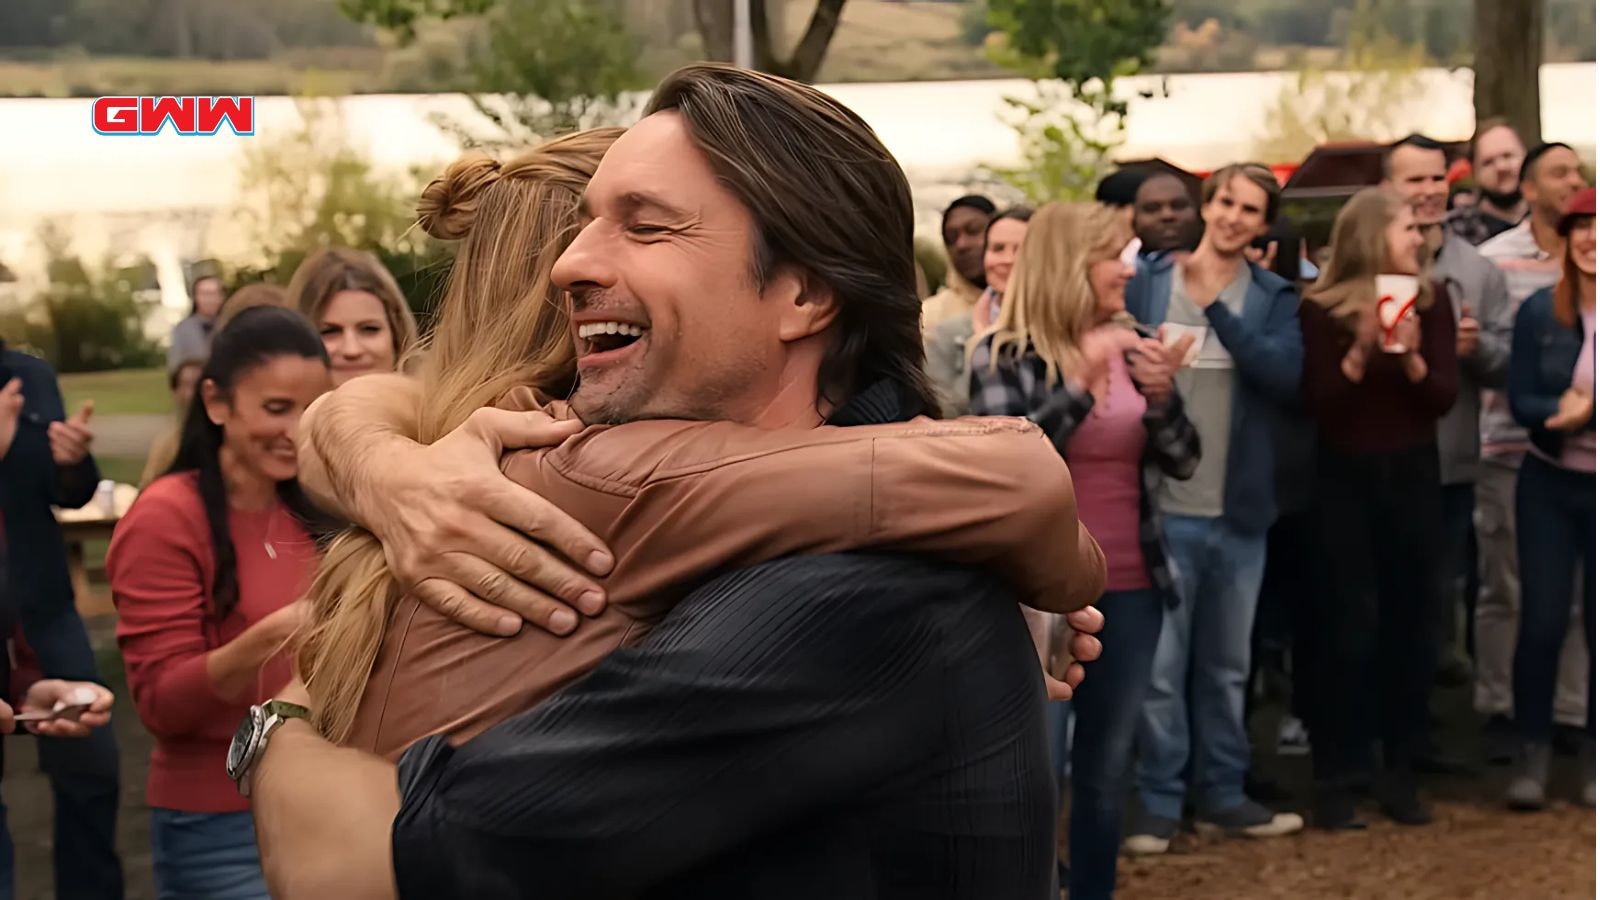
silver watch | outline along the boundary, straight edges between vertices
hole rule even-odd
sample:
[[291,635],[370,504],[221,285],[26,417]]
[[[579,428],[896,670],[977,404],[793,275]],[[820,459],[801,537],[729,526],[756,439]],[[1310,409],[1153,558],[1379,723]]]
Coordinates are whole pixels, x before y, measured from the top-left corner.
[[291,718],[310,719],[311,711],[303,706],[281,700],[271,700],[263,704],[251,706],[240,725],[229,748],[226,759],[227,774],[235,783],[242,795],[249,796],[249,777],[264,753],[268,740],[273,732]]

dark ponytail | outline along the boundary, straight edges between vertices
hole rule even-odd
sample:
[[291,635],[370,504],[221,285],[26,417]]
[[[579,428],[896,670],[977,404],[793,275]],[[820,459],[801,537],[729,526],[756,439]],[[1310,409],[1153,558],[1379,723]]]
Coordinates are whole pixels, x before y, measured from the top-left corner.
[[[205,408],[204,392],[198,386],[184,421],[177,454],[168,474],[195,472],[216,560],[212,615],[215,622],[224,620],[238,604],[237,558],[229,527],[229,504],[219,458],[224,430],[210,420]],[[325,366],[330,362],[322,342],[308,322],[296,312],[276,307],[258,307],[242,311],[213,338],[207,362],[200,373],[199,385],[211,380],[222,394],[229,395],[241,377],[277,357],[290,356],[320,360]],[[277,484],[280,497],[293,514],[310,528],[324,518],[307,499],[294,479]]]

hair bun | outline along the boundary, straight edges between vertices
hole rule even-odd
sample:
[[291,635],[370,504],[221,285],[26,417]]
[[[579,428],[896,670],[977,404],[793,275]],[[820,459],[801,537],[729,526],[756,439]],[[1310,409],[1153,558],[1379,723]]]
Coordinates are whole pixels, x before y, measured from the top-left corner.
[[461,240],[471,231],[479,200],[484,190],[498,180],[502,164],[486,154],[474,151],[455,161],[439,176],[432,180],[422,192],[417,208],[419,224],[429,235],[442,240]]

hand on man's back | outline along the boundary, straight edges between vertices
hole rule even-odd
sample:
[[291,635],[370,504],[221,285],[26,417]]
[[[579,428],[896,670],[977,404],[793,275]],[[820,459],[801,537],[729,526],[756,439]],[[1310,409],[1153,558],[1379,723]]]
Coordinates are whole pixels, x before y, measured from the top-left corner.
[[444,616],[485,634],[514,635],[525,621],[559,635],[573,631],[581,615],[595,615],[604,609],[604,591],[590,576],[608,574],[614,560],[608,550],[588,529],[546,500],[506,478],[499,467],[504,451],[554,446],[582,429],[580,421],[558,421],[543,413],[483,408],[474,412],[461,426],[429,446],[410,445],[372,466],[381,476],[365,498],[361,517],[382,542],[390,568],[403,587]]

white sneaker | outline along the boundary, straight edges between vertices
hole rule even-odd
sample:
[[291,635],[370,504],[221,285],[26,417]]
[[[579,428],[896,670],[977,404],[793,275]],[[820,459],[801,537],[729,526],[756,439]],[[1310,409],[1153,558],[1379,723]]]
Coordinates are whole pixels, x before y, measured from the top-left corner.
[[1291,716],[1285,716],[1280,720],[1277,743],[1277,754],[1283,756],[1304,756],[1310,752],[1309,733],[1301,719]]
[[1130,835],[1124,840],[1123,850],[1130,855],[1139,856],[1161,855],[1168,852],[1172,840],[1176,835],[1181,824],[1177,821],[1152,815],[1141,810],[1128,829]]
[[1269,838],[1290,835],[1301,831],[1304,826],[1303,818],[1296,813],[1284,812],[1275,813],[1253,801],[1247,800],[1234,808],[1198,815],[1196,819],[1196,830],[1221,833],[1231,836],[1240,836],[1256,838]]

